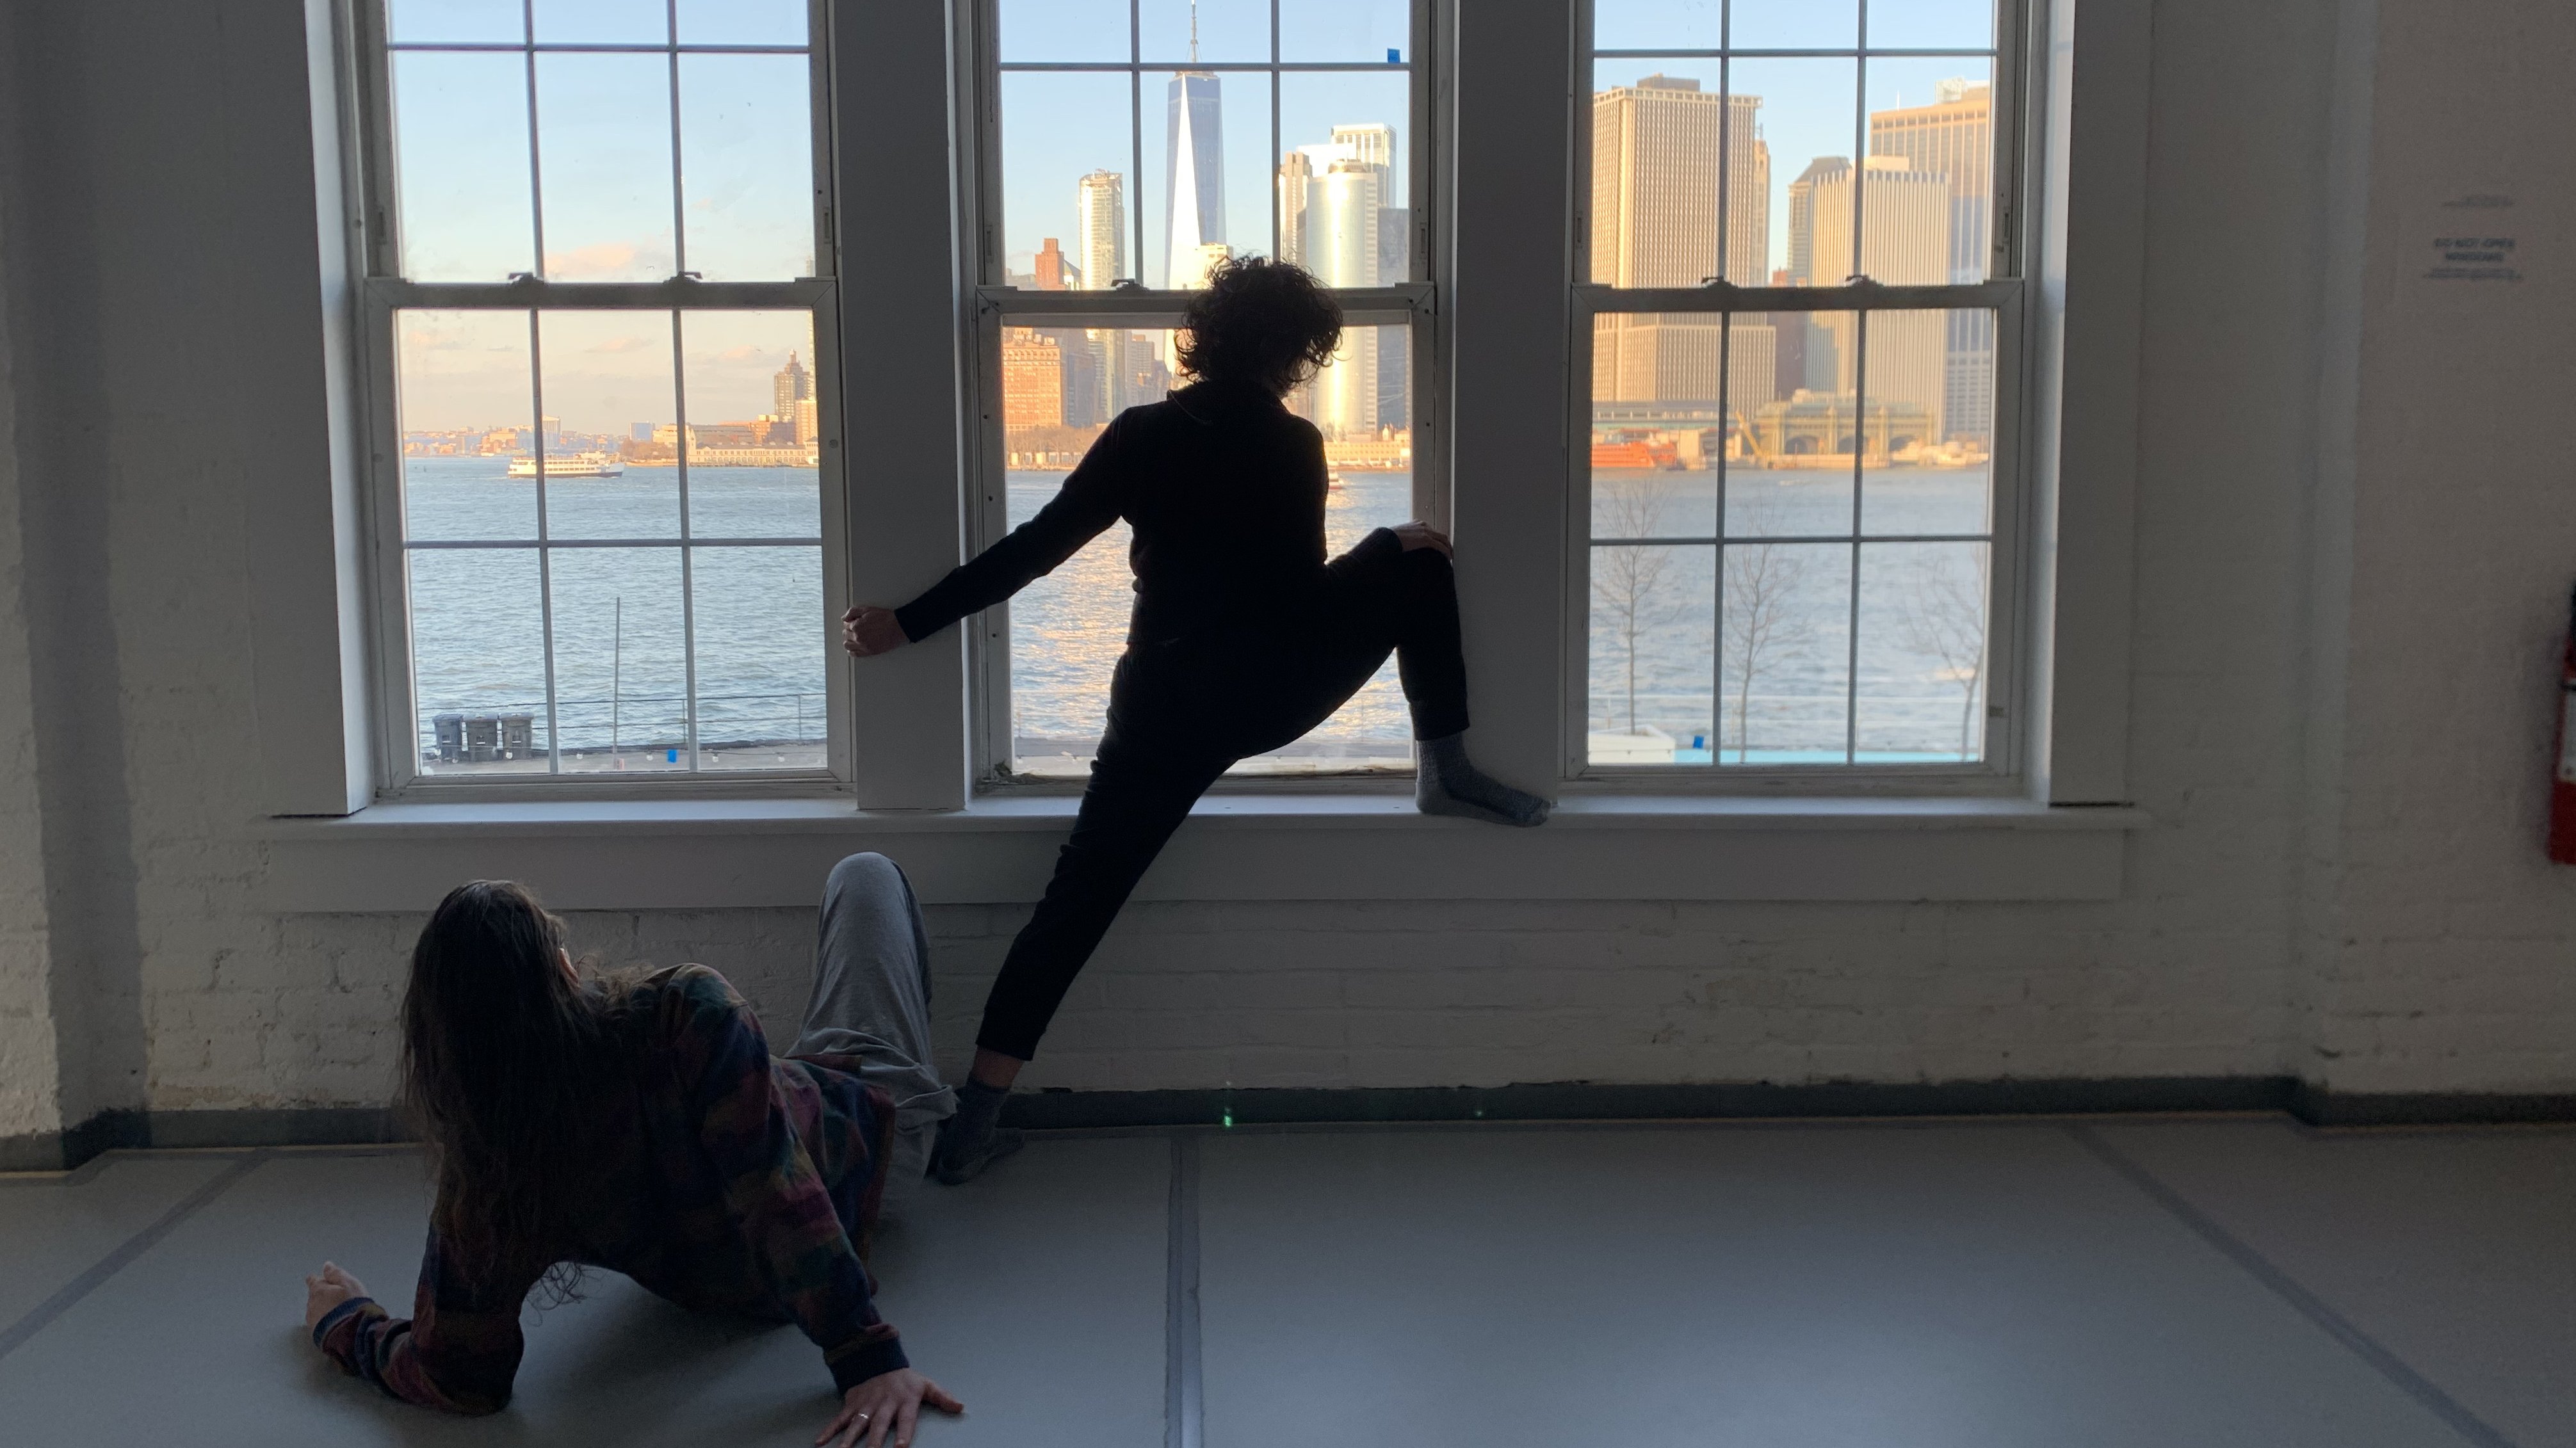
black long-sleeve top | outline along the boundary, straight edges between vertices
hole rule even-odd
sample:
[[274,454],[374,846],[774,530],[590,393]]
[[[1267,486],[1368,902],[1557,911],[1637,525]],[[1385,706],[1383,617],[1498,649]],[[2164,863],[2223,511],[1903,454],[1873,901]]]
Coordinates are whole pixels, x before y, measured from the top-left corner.
[[[1130,641],[1208,636],[1285,620],[1316,594],[1326,575],[1325,503],[1327,478],[1320,433],[1265,392],[1229,384],[1202,382],[1174,392],[1164,402],[1128,409],[1109,425],[1047,505],[1032,518],[896,612],[905,635],[914,642],[1003,599],[1055,568],[1122,517],[1133,529],[1130,557],[1137,597],[1131,620]],[[1353,551],[1400,546],[1392,534],[1379,529]]]

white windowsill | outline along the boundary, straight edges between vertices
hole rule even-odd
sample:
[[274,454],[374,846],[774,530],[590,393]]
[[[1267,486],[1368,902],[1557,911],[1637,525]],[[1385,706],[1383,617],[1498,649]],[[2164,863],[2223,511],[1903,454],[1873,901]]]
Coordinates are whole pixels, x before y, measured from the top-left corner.
[[[2065,900],[2117,896],[2126,834],[2150,823],[2136,808],[2053,808],[2018,799],[1860,799],[1589,795],[1567,798],[1546,827],[1524,831],[1418,815],[1406,795],[1222,795],[1203,800],[1136,893],[1146,900],[1598,899],[1705,900]],[[812,906],[831,863],[852,851],[876,849],[902,862],[926,903],[1016,903],[1037,899],[1079,801],[1069,795],[989,798],[956,812],[861,812],[833,799],[707,799],[380,804],[347,817],[262,820],[264,904],[283,913],[423,911],[462,879],[508,877],[533,883],[555,909],[683,909]]]

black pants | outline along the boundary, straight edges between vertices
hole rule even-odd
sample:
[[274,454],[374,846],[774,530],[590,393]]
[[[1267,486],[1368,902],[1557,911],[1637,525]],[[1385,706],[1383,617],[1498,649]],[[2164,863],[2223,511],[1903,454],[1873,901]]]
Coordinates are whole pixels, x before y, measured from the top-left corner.
[[1028,1060],[1066,992],[1137,883],[1199,796],[1238,759],[1282,747],[1329,718],[1395,652],[1418,739],[1444,738],[1467,728],[1465,675],[1453,576],[1447,559],[1432,549],[1400,551],[1376,537],[1334,562],[1312,614],[1274,632],[1246,632],[1219,639],[1131,643],[1115,671],[1106,729],[1075,824],[1041,903],[1016,939],[987,1000],[978,1046]]

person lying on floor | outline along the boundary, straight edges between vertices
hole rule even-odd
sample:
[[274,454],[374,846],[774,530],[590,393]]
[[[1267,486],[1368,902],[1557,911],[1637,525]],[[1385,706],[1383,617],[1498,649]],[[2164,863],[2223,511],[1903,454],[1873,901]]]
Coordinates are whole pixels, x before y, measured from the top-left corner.
[[956,1106],[931,1063],[926,946],[918,905],[901,870],[880,854],[843,859],[826,884],[815,983],[800,1036],[786,1058],[773,1058],[755,1013],[718,972],[703,965],[603,974],[576,970],[561,923],[515,882],[472,882],[448,894],[417,941],[402,1019],[401,1098],[428,1148],[436,1195],[411,1319],[394,1318],[334,1263],[308,1279],[307,1325],[317,1346],[347,1371],[406,1401],[476,1415],[506,1405],[523,1351],[521,1307],[539,1284],[566,1298],[582,1265],[612,1269],[685,1308],[795,1322],[821,1350],[843,1405],[817,1443],[907,1448],[922,1404],[954,1415],[964,1406],[910,1366],[894,1326],[878,1315],[864,1259],[871,1229],[902,1209],[922,1180],[938,1125]]
[[1547,819],[1549,803],[1484,774],[1466,755],[1468,681],[1449,539],[1420,520],[1374,530],[1341,556],[1327,558],[1327,467],[1322,434],[1282,401],[1338,354],[1344,318],[1330,291],[1295,264],[1250,256],[1219,262],[1183,308],[1176,357],[1190,384],[1112,421],[1042,511],[900,609],[861,604],[842,617],[845,650],[865,659],[929,638],[962,618],[1006,600],[1122,519],[1130,523],[1135,596],[1125,650],[1110,680],[1105,729],[1070,836],[1042,899],[1013,944],[987,999],[972,1066],[932,1164],[942,1182],[963,1183],[1009,1148],[995,1126],[1002,1102],[1071,986],[1144,873],[1203,793],[1240,760],[1287,746],[1333,715],[1395,655],[1418,746],[1417,807],[1424,812],[1529,828]]

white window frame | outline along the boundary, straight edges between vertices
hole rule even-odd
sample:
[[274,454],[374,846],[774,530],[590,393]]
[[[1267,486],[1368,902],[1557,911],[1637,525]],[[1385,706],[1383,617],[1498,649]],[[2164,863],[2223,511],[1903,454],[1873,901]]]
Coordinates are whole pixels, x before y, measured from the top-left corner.
[[[2029,572],[2034,551],[2031,490],[2034,315],[2025,263],[2038,256],[2038,171],[2028,163],[2041,142],[2026,100],[2039,88],[2032,68],[2040,5],[2031,0],[1994,0],[1992,212],[1987,282],[1925,286],[1886,285],[1864,278],[1832,287],[1743,286],[1721,279],[1691,288],[1623,288],[1590,282],[1594,0],[1575,0],[1572,162],[1567,408],[1562,777],[1582,788],[1606,793],[1993,796],[2026,792],[2035,708],[2027,707]],[[1600,766],[1589,759],[1591,562],[1594,551],[1590,453],[1594,319],[1605,315],[1695,313],[1716,316],[1803,311],[1868,312],[1991,307],[1996,315],[1994,440],[1992,454],[1983,759],[1959,763],[1724,764],[1713,717],[1711,764]],[[1611,51],[1606,54],[1720,60],[1745,55],[1851,57],[1974,54],[1943,50],[1870,50],[1863,5],[1854,49],[1799,51],[1685,47]],[[1855,95],[1855,166],[1866,153],[1866,69]],[[1854,551],[1853,585],[1857,599],[1859,546],[1886,540],[1854,528]],[[1847,685],[1847,731],[1859,709],[1856,676]],[[1849,623],[1857,657],[1857,618]]]
[[[808,0],[815,276],[768,282],[705,282],[687,272],[676,70],[686,53],[787,53],[787,47],[684,44],[678,40],[674,2],[668,43],[656,45],[516,43],[395,46],[386,34],[386,0],[345,0],[358,114],[355,139],[359,197],[353,249],[359,278],[353,324],[363,362],[364,474],[374,641],[378,799],[457,800],[845,794],[852,790],[854,690],[834,642],[831,621],[851,600],[851,513],[842,426],[841,297],[836,272],[832,6],[825,0]],[[820,536],[816,539],[702,539],[689,536],[685,447],[674,471],[683,502],[678,539],[552,541],[545,536],[544,477],[540,461],[538,539],[496,541],[495,546],[535,549],[543,560],[565,547],[672,546],[681,552],[684,619],[692,617],[691,550],[707,546],[820,546],[824,609],[815,622],[814,647],[825,656],[826,746],[823,769],[697,769],[694,627],[686,637],[691,699],[686,708],[690,769],[646,774],[564,773],[549,717],[549,773],[441,776],[423,771],[412,673],[407,553],[459,545],[405,539],[396,317],[411,308],[517,312],[530,316],[532,410],[544,375],[536,318],[547,309],[649,312],[674,316],[674,380],[681,421],[686,423],[686,381],[675,314],[688,311],[804,311],[810,314],[819,435]],[[490,283],[416,282],[400,276],[400,231],[390,58],[397,48],[528,55],[532,105],[535,55],[552,52],[667,54],[674,70],[673,163],[675,277],[657,282],[567,284],[529,273]],[[551,624],[546,635],[548,713],[554,708]],[[531,158],[532,206],[542,206],[541,178]],[[544,457],[541,428],[531,453]]]
[[[1120,62],[1009,62],[999,58],[999,0],[974,0],[958,7],[967,126],[976,144],[959,148],[960,194],[969,204],[960,232],[971,241],[965,269],[972,282],[971,304],[963,321],[968,554],[1009,533],[999,354],[1003,327],[1167,328],[1177,324],[1190,292],[1133,286],[1087,291],[1025,291],[1008,285],[1003,226],[1001,77],[1006,71],[1132,75],[1133,154],[1142,157],[1143,77],[1173,66],[1142,59],[1138,0],[1130,0],[1130,59]],[[1400,284],[1332,290],[1349,325],[1399,325],[1408,327],[1414,512],[1422,520],[1445,527],[1451,506],[1446,438],[1448,358],[1438,300],[1446,267],[1449,143],[1439,97],[1452,0],[1411,0],[1407,157],[1414,277]],[[969,642],[971,770],[978,793],[1077,794],[1082,781],[1013,776],[1014,715],[1011,691],[1010,605],[1004,602],[963,623]],[[1233,792],[1386,790],[1411,772],[1380,769],[1314,777],[1227,776],[1216,789]],[[1205,62],[1210,71],[1266,74],[1272,78],[1270,128],[1277,140],[1279,76],[1301,72],[1394,70],[1361,62],[1278,61],[1280,0],[1271,0],[1271,62]],[[1141,263],[1147,197],[1139,174],[1129,197],[1136,259]],[[1272,186],[1273,240],[1278,235],[1277,188]]]

